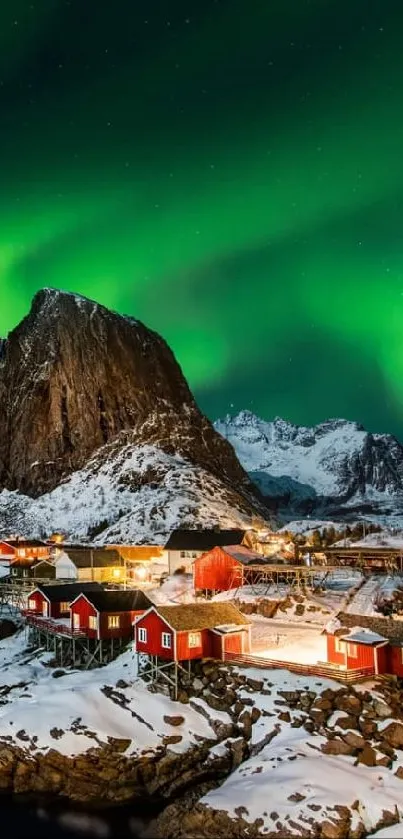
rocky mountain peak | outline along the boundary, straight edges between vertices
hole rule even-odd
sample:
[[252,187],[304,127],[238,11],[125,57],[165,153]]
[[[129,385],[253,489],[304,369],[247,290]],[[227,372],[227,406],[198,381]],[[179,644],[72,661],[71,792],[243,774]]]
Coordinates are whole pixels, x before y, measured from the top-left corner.
[[387,516],[403,504],[403,446],[393,435],[369,433],[360,423],[337,418],[324,421],[312,427],[298,426],[278,417],[271,421],[266,421],[244,410],[236,416],[217,421],[214,426],[233,446],[242,464],[259,487],[262,493],[273,500],[277,497],[277,504],[284,509],[284,515],[300,513],[352,516],[356,513]]
[[162,338],[138,321],[118,314],[82,296],[45,287],[36,293],[28,314],[3,342],[0,358],[0,486],[35,496],[56,487],[62,479],[83,466],[92,453],[125,431],[142,429],[136,436],[137,445],[152,443],[187,456],[197,464],[250,491],[251,484],[238,462],[231,446],[220,437],[199,410],[174,355]]

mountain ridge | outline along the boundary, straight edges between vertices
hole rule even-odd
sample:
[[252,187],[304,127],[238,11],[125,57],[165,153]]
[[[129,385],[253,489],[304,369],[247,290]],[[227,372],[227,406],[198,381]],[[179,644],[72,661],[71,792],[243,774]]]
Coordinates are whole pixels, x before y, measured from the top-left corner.
[[250,411],[242,411],[233,418],[229,415],[214,423],[215,428],[232,444],[241,463],[266,497],[271,496],[271,506],[287,518],[302,513],[319,516],[328,515],[349,517],[398,515],[403,502],[403,446],[394,435],[368,432],[361,423],[338,418],[327,420],[313,427],[299,426],[277,417],[272,421],[262,420]]

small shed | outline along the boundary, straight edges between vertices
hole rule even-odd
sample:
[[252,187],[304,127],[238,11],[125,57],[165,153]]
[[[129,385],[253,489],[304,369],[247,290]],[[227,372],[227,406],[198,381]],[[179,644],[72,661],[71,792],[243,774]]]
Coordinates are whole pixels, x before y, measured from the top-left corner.
[[32,614],[34,614],[53,619],[70,616],[70,605],[80,593],[92,591],[102,591],[102,587],[97,583],[67,583],[63,585],[38,586],[28,595],[27,602],[28,611]]
[[56,570],[52,562],[48,560],[41,560],[16,558],[16,559],[11,561],[9,567],[10,576],[14,579],[55,579],[56,575]]
[[345,670],[354,670],[371,668],[375,674],[383,674],[388,672],[388,655],[389,639],[369,629],[358,627],[347,629],[342,627],[332,632],[327,632],[327,657],[329,662],[336,665]]
[[257,565],[262,566],[268,563],[267,558],[243,545],[233,544],[222,546],[216,546],[193,561],[194,587],[196,591],[213,592],[226,591],[243,585],[244,568]]
[[87,637],[102,640],[132,638],[133,622],[137,616],[141,615],[152,606],[152,601],[140,590],[117,591],[97,589],[93,591],[87,591],[78,595],[71,605],[71,613],[72,629],[84,631]]
[[215,603],[192,603],[192,604],[169,606],[153,606],[135,621],[135,641],[137,653],[177,662],[210,657],[223,660],[226,652],[243,654],[250,651],[250,629],[251,621],[240,612],[233,604]]

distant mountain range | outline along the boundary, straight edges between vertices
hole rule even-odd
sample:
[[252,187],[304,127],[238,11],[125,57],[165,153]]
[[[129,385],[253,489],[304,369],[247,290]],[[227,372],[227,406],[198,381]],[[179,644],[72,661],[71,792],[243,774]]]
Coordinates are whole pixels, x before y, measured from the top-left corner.
[[353,520],[364,517],[369,520],[399,526],[403,525],[403,446],[393,435],[368,433],[360,424],[340,419],[329,420],[312,427],[297,426],[279,418],[267,422],[248,411],[242,411],[235,417],[228,416],[215,422],[214,427],[233,447],[241,464],[266,498],[269,505],[284,521],[309,515],[318,518]]

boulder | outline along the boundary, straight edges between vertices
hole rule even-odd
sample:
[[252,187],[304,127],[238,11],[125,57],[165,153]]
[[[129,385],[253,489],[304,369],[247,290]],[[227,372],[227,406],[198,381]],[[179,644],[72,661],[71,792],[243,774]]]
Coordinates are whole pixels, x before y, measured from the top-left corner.
[[384,700],[375,699],[373,703],[373,707],[374,711],[379,718],[383,719],[394,716],[391,708]]
[[178,726],[183,724],[185,720],[183,716],[177,715],[173,716],[165,715],[163,717],[164,722],[172,726]]
[[163,745],[167,745],[176,744],[182,741],[182,739],[183,739],[181,735],[167,735],[162,738],[162,741]]
[[359,697],[353,694],[349,693],[347,694],[340,694],[336,696],[334,703],[336,709],[344,711],[350,715],[355,716],[360,716],[362,709],[362,703]]
[[259,680],[251,678],[252,677],[247,677],[246,681],[247,685],[253,689],[255,691],[260,692],[262,689],[264,684],[263,680]]
[[364,748],[360,751],[357,759],[357,763],[360,763],[370,767],[372,766],[376,766],[377,762],[377,758],[375,750],[367,743],[366,743]]
[[344,741],[355,749],[362,749],[366,746],[366,742],[363,736],[353,731],[349,731],[342,735],[343,742]]
[[395,749],[399,749],[403,748],[403,724],[399,722],[391,722],[382,732],[382,737],[384,741]]
[[332,739],[321,745],[321,751],[326,754],[333,755],[345,755],[352,756],[356,750],[355,747],[337,738]]

